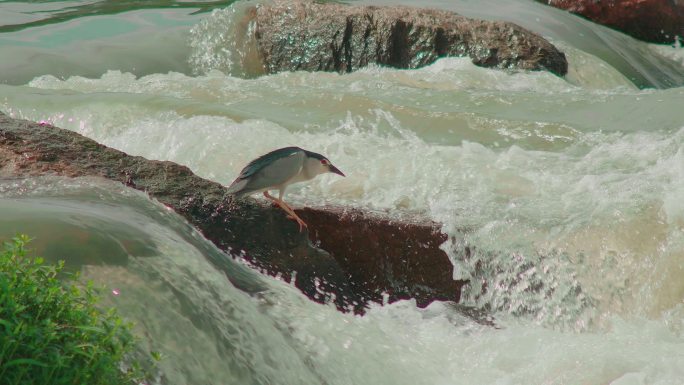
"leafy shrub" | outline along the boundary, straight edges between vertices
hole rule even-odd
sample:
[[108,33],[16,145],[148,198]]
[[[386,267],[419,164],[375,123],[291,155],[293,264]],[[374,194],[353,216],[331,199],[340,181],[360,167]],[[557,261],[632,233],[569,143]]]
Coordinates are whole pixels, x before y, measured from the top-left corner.
[[28,241],[27,236],[17,236],[0,248],[0,382],[4,385],[44,384],[57,385],[133,384],[140,374],[140,369],[133,369],[123,372],[120,368],[124,356],[133,349],[135,342],[130,332],[130,325],[123,322],[114,309],[102,311],[95,306],[97,299],[95,290],[90,282],[86,287],[75,285],[76,276],[63,273],[63,260],[55,266],[45,264],[42,258],[27,257],[25,246]]

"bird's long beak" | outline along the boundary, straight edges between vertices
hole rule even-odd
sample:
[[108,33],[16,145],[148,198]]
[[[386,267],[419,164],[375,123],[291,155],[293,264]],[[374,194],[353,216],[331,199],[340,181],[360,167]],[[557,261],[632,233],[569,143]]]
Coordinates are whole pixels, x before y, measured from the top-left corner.
[[336,167],[334,165],[330,164],[329,167],[330,172],[340,175],[344,177],[345,177],[345,174]]

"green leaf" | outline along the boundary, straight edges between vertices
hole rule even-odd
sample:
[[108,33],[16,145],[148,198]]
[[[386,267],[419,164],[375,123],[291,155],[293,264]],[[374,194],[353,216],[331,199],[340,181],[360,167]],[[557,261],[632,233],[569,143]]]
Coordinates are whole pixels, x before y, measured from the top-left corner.
[[6,368],[21,365],[30,365],[43,367],[47,367],[48,365],[42,362],[33,359],[25,358],[20,358],[8,362],[3,366]]
[[92,332],[104,334],[106,332],[101,328],[90,326],[82,326],[78,325],[72,327],[75,329],[86,331],[90,331]]
[[[42,258],[34,256],[26,247],[29,237],[18,234],[11,242],[0,242],[0,383],[23,384],[57,384],[130,385],[133,378],[142,379],[144,375],[141,369],[121,371],[122,358],[135,349],[135,339],[131,333],[131,325],[122,320],[115,310],[97,307],[99,290],[94,283],[79,282],[77,274],[63,274],[64,262],[48,263]],[[125,363],[130,368],[140,368],[139,362],[134,361]],[[151,356],[146,361],[151,364],[158,356]]]

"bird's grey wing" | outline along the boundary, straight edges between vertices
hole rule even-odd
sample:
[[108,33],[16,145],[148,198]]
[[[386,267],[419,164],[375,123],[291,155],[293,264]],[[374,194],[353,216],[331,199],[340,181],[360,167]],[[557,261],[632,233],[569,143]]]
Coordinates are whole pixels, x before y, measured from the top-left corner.
[[[240,174],[228,188],[228,193],[232,194],[239,193],[245,194],[255,190],[283,183],[292,176],[287,175],[287,172],[297,168],[297,162],[303,165],[304,151],[298,147],[285,147],[268,153],[257,158],[244,167]],[[255,177],[260,175],[262,177]]]
[[272,151],[253,160],[246,166],[243,169],[237,179],[244,179],[249,177],[260,171],[264,167],[270,164],[279,159],[288,157],[296,153],[300,152],[304,152],[301,148],[297,147],[285,147]]
[[249,178],[249,182],[244,187],[244,191],[253,191],[279,186],[291,179],[300,172],[304,164],[305,154],[302,150],[293,153],[288,156],[279,158],[262,167]]

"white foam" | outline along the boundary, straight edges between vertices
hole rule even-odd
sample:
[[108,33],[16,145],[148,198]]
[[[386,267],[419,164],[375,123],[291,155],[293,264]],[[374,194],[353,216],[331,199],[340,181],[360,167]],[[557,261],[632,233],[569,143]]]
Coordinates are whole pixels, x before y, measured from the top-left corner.
[[[136,78],[126,73],[110,72],[100,79],[71,78],[64,81],[48,76],[35,79],[28,89],[0,87],[5,111],[36,120],[46,120],[130,153],[185,164],[202,176],[228,184],[248,161],[279,146],[298,145],[327,155],[349,177],[323,176],[307,184],[292,187],[286,199],[302,204],[336,203],[389,211],[420,212],[443,224],[453,243],[444,246],[455,261],[455,276],[474,280],[464,293],[466,303],[531,319],[542,324],[577,329],[603,327],[612,314],[644,316],[674,306],[679,286],[674,280],[651,285],[643,271],[668,271],[682,252],[680,233],[682,215],[676,202],[681,190],[681,149],[684,142],[684,122],[671,108],[684,102],[681,90],[639,91],[619,87],[611,91],[584,89],[545,73],[509,73],[478,68],[464,59],[447,59],[415,72],[370,68],[349,75],[286,73],[246,81],[216,72],[196,78],[174,73]],[[477,249],[471,260],[463,260],[461,250],[466,245]]]
[[681,40],[678,39],[674,44],[670,46],[666,45],[650,44],[649,47],[656,53],[671,59],[680,64],[684,67],[684,48],[682,47]]
[[[178,384],[192,382],[235,384],[258,383],[289,385],[300,383],[404,385],[425,384],[554,384],[577,383],[602,384],[677,384],[684,376],[684,342],[683,303],[656,319],[611,316],[606,328],[579,333],[536,325],[524,318],[499,315],[496,328],[474,324],[449,304],[435,303],[422,310],[412,301],[402,301],[383,306],[373,305],[364,317],[340,313],[332,306],[313,303],[291,285],[246,272],[262,289],[251,297],[235,287],[209,262],[221,254],[207,241],[189,230],[180,218],[138,192],[98,179],[69,180],[56,178],[27,179],[4,190],[7,181],[0,182],[0,192],[14,211],[19,206],[32,208],[34,223],[73,223],[93,253],[107,262],[110,251],[89,242],[107,228],[107,236],[115,242],[130,243],[131,234],[144,238],[151,253],[143,256],[128,255],[126,264],[85,265],[83,276],[105,286],[104,305],[116,305],[122,314],[135,322],[144,349],[160,351],[166,356],[160,364],[165,383]],[[62,241],[68,244],[69,226],[47,227],[51,234],[62,232]],[[232,274],[241,267],[228,262]],[[105,295],[117,289],[117,295]]]
[[[234,23],[229,11],[218,11],[191,31],[192,66],[202,77],[171,73],[139,77],[113,70],[98,78],[40,76],[25,87],[0,86],[0,109],[14,116],[53,123],[132,154],[184,163],[200,175],[227,184],[250,159],[281,146],[298,145],[327,155],[348,177],[328,175],[292,188],[285,199],[304,205],[331,203],[395,212],[417,212],[441,223],[451,239],[442,246],[453,258],[456,277],[471,279],[463,294],[463,303],[493,312],[501,329],[479,326],[448,305],[436,303],[419,310],[411,300],[371,308],[365,317],[341,314],[331,306],[313,304],[290,285],[266,279],[266,293],[251,299],[227,283],[194,246],[179,241],[172,231],[131,214],[141,232],[152,230],[161,255],[133,260],[131,272],[115,266],[90,268],[85,272],[99,281],[128,287],[129,302],[119,304],[154,334],[149,342],[163,345],[173,354],[164,368],[175,381],[246,383],[407,384],[680,384],[684,374],[684,286],[682,261],[684,257],[684,152],[683,89],[635,91],[620,74],[593,56],[565,47],[572,67],[566,80],[544,72],[502,71],[479,68],[465,58],[446,58],[420,70],[404,71],[371,66],[346,76],[333,73],[284,73],[250,80],[226,75],[245,75],[243,44],[232,48],[223,23]],[[189,322],[175,298],[180,293],[190,298],[192,311],[204,311],[207,332]],[[0,187],[0,194],[20,194],[29,189],[56,192],[31,180]],[[226,353],[216,336],[228,338],[234,366],[225,367]],[[188,359],[178,345],[198,352]],[[463,248],[470,247],[470,258],[463,258]],[[69,191],[69,185],[59,185],[56,191]]]

